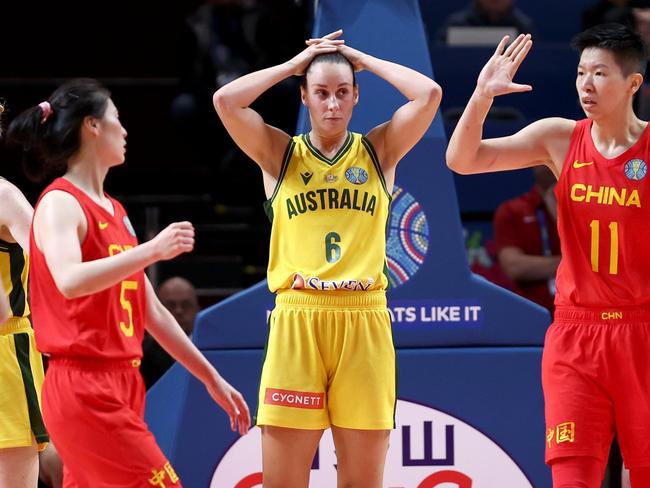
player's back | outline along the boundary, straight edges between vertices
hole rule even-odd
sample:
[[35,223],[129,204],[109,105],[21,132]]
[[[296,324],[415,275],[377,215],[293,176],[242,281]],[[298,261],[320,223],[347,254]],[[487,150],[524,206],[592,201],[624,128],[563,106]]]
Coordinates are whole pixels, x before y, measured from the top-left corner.
[[577,122],[556,190],[558,201],[558,229],[561,241],[562,257],[557,276],[556,306],[618,307],[650,305],[650,254],[645,250],[650,240],[650,178],[646,179],[648,158],[650,154],[650,129],[646,129],[635,144],[616,158],[607,159],[598,152],[591,137],[592,120],[587,119]]

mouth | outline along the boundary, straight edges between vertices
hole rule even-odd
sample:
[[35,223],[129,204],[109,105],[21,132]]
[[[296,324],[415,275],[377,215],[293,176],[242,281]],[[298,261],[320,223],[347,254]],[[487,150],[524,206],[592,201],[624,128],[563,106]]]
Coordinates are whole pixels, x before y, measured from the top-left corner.
[[584,98],[580,100],[582,101],[581,102],[584,107],[592,107],[596,105],[596,102],[593,100],[589,98]]

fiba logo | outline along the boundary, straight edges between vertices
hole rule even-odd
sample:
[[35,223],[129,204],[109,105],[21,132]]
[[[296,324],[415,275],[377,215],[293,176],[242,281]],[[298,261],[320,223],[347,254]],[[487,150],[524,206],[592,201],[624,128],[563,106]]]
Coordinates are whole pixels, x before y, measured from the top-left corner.
[[640,159],[633,159],[626,162],[624,168],[624,172],[628,179],[633,180],[641,180],[646,176],[647,172],[647,166],[646,162]]
[[353,184],[358,185],[365,183],[368,179],[368,173],[363,168],[357,167],[351,167],[346,170],[345,176],[348,181]]
[[[383,486],[394,487],[425,488],[474,488],[489,487],[532,488],[532,484],[511,457],[497,444],[482,432],[458,418],[431,407],[403,400],[398,400],[396,410],[396,428],[391,430]],[[212,478],[210,488],[262,488],[261,430],[256,426],[245,436],[239,438],[219,461]],[[311,467],[309,487],[314,488],[329,488],[337,485],[337,462],[331,430],[325,430]]]
[[391,212],[389,220],[387,247],[388,278],[391,287],[396,287],[402,285],[414,275],[424,262],[429,242],[429,230],[426,216],[421,206],[412,195],[396,185],[393,192]]

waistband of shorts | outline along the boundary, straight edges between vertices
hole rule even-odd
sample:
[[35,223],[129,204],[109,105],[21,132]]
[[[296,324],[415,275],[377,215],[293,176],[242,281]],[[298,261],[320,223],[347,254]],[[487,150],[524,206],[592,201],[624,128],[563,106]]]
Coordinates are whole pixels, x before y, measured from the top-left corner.
[[7,321],[0,325],[0,335],[8,335],[12,334],[28,332],[32,330],[32,326],[29,317],[10,317]]
[[325,292],[301,290],[285,290],[278,292],[276,299],[276,306],[280,307],[285,306],[296,306],[341,309],[339,308],[370,309],[387,308],[387,303],[386,294],[384,290],[358,292],[348,291],[329,291]]
[[600,323],[623,322],[650,322],[650,308],[642,307],[573,307],[559,306],[555,308],[554,317],[554,322],[571,322]]
[[100,358],[90,357],[78,357],[56,356],[50,356],[48,360],[48,368],[53,366],[57,368],[70,369],[100,371],[129,370],[138,371],[141,362],[141,358],[121,359]]

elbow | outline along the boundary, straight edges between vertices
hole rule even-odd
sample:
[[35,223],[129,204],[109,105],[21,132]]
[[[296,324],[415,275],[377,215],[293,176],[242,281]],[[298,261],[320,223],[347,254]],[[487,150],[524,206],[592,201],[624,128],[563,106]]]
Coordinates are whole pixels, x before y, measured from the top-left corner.
[[436,107],[439,105],[442,98],[442,88],[439,84],[432,80],[431,85],[428,91],[428,97],[429,103],[433,103]]
[[213,104],[218,114],[221,115],[228,112],[232,110],[231,103],[226,91],[224,94],[224,88],[226,87],[221,87],[214,93],[213,98]]
[[470,174],[460,163],[460,159],[456,153],[452,148],[448,147],[446,154],[446,164],[448,168],[456,173],[463,175]]
[[80,283],[77,283],[70,279],[60,279],[58,280],[54,279],[55,283],[58,290],[65,298],[69,300],[73,299],[78,298],[87,294],[86,290],[84,290]]

